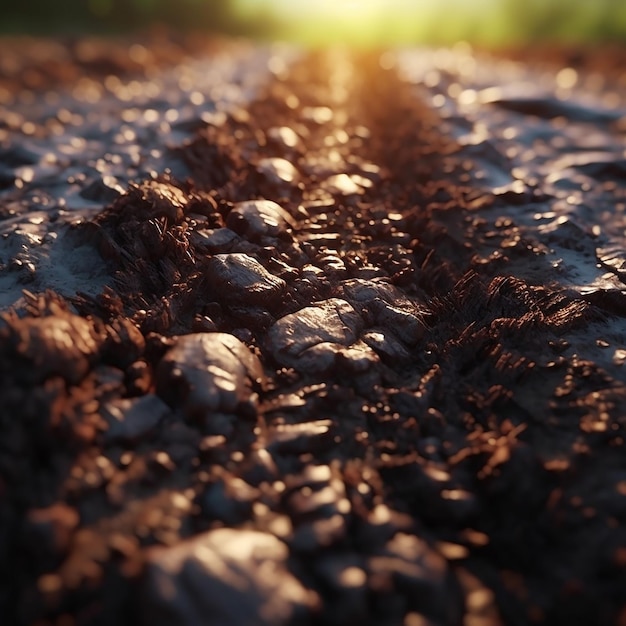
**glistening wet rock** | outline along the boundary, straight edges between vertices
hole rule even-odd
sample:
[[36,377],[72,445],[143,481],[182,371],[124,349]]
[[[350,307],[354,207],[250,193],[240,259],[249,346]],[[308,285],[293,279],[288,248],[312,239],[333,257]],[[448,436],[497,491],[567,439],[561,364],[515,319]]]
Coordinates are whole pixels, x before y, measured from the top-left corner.
[[218,254],[211,258],[207,266],[207,279],[209,284],[214,291],[214,297],[230,303],[244,305],[269,305],[273,299],[279,298],[286,286],[285,281],[268,272],[257,260],[246,254],[238,253]]
[[328,370],[334,365],[337,355],[341,349],[354,343],[363,327],[363,320],[351,305],[344,300],[332,298],[279,319],[270,329],[267,338],[268,346],[274,357],[280,364],[292,367],[300,371],[316,372]]
[[249,530],[237,530],[224,528],[211,531],[173,547],[152,549],[148,555],[147,566],[142,586],[141,624],[153,626],[194,626],[207,623],[236,626],[277,626],[296,623],[304,625],[310,623],[310,613],[317,603],[317,596],[294,577],[287,567],[288,548],[285,544],[270,534]]
[[395,286],[387,282],[361,279],[350,279],[342,283],[344,296],[357,310],[361,310],[367,313],[374,323],[384,328],[408,345],[415,345],[422,337],[426,327],[424,322],[425,310],[419,307],[400,290]]
[[300,150],[302,147],[302,140],[293,129],[285,126],[280,127],[273,127],[269,129],[266,134],[268,141],[274,144],[280,149],[293,150]]
[[363,334],[362,341],[377,353],[380,358],[391,365],[405,363],[410,360],[410,353],[400,341],[396,339],[392,333],[378,328],[372,328]]
[[255,389],[259,388],[263,379],[263,370],[259,360],[246,345],[231,335],[224,333],[200,333],[177,337],[174,345],[165,355],[157,367],[157,393],[174,406],[182,406],[186,416],[193,418],[201,418],[212,412],[237,413],[255,416],[258,399]]
[[236,204],[227,217],[226,222],[227,227],[253,241],[257,241],[265,237],[274,238],[287,235],[289,229],[295,228],[296,223],[289,213],[275,202],[268,200],[254,200]]
[[235,232],[228,228],[217,228],[215,229],[206,229],[194,231],[191,236],[191,240],[194,246],[201,251],[215,254],[229,252],[240,239],[239,235]]
[[278,187],[286,184],[284,183],[293,183],[298,177],[298,171],[292,163],[283,158],[266,158],[259,161],[257,168],[260,173],[271,183]]

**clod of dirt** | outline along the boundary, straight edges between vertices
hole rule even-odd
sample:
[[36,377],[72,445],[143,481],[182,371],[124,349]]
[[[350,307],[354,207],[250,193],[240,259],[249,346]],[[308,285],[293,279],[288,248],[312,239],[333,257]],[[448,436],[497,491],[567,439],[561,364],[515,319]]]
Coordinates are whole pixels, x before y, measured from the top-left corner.
[[137,219],[145,219],[157,217],[163,217],[171,222],[176,223],[182,220],[187,202],[186,197],[181,190],[170,184],[154,180],[149,180],[136,185],[132,185],[126,195],[118,200],[117,210],[123,213],[127,212]]
[[0,344],[4,346],[3,351],[12,362],[11,371],[40,383],[54,375],[60,376],[70,383],[76,384],[86,375],[90,368],[90,364],[96,356],[101,344],[101,337],[91,321],[58,308],[54,316],[23,318],[25,319],[9,318],[9,322],[5,328],[0,329]]

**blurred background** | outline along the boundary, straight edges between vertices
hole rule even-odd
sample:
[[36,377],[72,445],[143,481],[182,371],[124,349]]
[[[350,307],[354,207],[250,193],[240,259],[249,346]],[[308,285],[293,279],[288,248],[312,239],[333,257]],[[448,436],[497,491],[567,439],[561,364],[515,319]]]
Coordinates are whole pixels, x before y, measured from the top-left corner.
[[116,32],[149,28],[159,23],[181,29],[191,29],[272,39],[278,38],[316,44],[341,41],[346,43],[367,45],[421,43],[448,43],[462,39],[476,44],[501,46],[538,41],[592,42],[600,40],[626,42],[626,0],[14,0],[0,8],[0,33],[55,34],[75,34],[87,32]]

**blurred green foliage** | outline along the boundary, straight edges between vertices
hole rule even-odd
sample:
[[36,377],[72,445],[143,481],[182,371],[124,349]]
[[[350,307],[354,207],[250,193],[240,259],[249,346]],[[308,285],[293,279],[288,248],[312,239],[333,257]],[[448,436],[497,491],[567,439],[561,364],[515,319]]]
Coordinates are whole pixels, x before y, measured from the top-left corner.
[[[177,29],[192,29],[272,38],[279,37],[317,43],[329,41],[346,41],[369,44],[422,42],[431,43],[447,43],[461,39],[491,45],[548,40],[587,42],[600,40],[626,42],[626,0],[434,0],[429,3],[424,0],[395,2],[403,7],[403,11],[391,10],[393,3],[381,2],[381,9],[374,20],[359,22],[357,16],[349,22],[340,19],[328,20],[328,16],[312,17],[310,13],[302,20],[287,19],[281,12],[279,0],[15,0],[0,9],[0,32],[45,33],[117,32],[144,28],[154,23],[162,23]],[[300,2],[315,3],[315,0],[292,0],[295,6]]]
[[502,20],[518,37],[529,40],[539,40],[552,39],[570,41],[614,41],[626,43],[626,2],[622,0],[498,0],[502,5]]
[[242,20],[232,0],[17,0],[0,7],[0,32],[47,34],[77,34],[87,32],[121,32],[149,27],[155,24],[163,24],[176,29],[194,29],[228,33],[249,34],[253,35],[273,30],[274,26],[270,11],[265,11],[265,21],[261,13],[254,21]]

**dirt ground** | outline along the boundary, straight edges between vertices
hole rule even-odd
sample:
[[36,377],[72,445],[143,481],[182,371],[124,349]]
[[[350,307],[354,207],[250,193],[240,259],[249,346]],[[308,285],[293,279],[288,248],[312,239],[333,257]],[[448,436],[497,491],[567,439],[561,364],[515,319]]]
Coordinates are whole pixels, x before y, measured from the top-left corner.
[[453,626],[626,624],[626,77],[620,64],[624,50],[526,50],[494,56],[468,47],[362,52],[166,39],[139,42],[4,40],[0,46],[0,613],[15,625],[349,625]]

